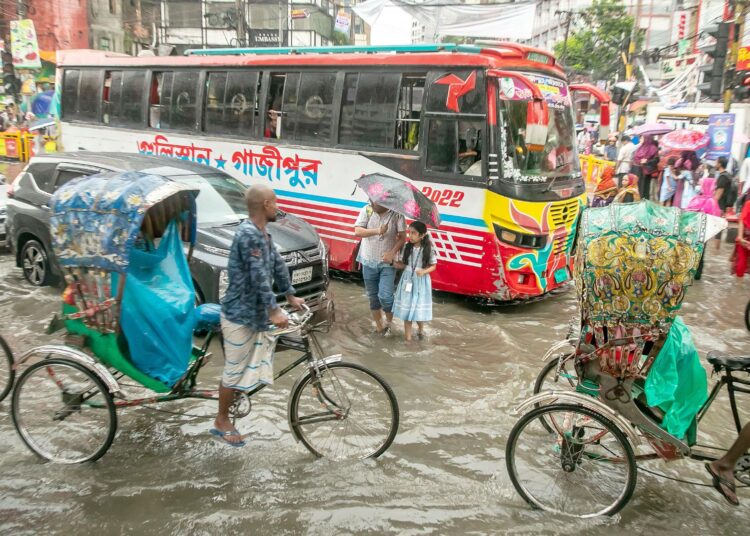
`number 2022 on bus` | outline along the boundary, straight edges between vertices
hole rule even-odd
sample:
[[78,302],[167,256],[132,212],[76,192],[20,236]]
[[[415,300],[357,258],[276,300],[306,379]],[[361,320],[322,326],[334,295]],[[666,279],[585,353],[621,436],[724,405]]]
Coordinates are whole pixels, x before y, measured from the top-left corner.
[[449,189],[441,190],[426,186],[421,189],[425,196],[431,199],[432,201],[441,206],[460,207],[461,203],[464,198],[464,192]]

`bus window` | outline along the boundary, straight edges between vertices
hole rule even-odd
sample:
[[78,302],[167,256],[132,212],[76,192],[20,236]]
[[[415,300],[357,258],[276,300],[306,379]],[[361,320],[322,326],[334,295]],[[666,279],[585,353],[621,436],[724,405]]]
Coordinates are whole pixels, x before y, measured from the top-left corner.
[[438,118],[431,118],[428,123],[426,167],[429,171],[456,174],[461,174],[468,177],[482,177],[481,157],[484,122],[479,120],[473,120]]
[[102,71],[96,70],[85,70],[81,72],[81,77],[78,94],[77,119],[88,121],[92,121],[97,119],[98,111],[98,105],[101,99],[101,90],[102,84],[100,76]]
[[196,104],[198,89],[199,71],[175,71],[173,72],[154,73],[152,79],[152,86],[150,96],[150,126],[162,129],[174,129],[189,130],[195,127],[197,109]]
[[416,151],[419,137],[420,116],[422,107],[426,74],[406,74],[402,77],[397,114],[395,144],[395,149],[400,149]]
[[[285,111],[292,103],[296,104],[299,79],[299,73],[292,73],[288,74],[272,74],[270,77],[268,95],[264,126],[264,137],[269,138],[290,138],[286,133],[290,132],[286,116],[282,119],[282,115]],[[293,124],[291,130],[293,133]]]
[[401,77],[397,74],[375,73],[348,73],[345,77],[339,132],[340,144],[393,149],[394,143],[396,112],[399,95],[399,82]]
[[113,107],[113,102],[115,107],[119,107],[121,100],[122,71],[106,71],[102,95],[103,108],[102,111],[102,122],[106,124],[110,124],[112,119]]
[[332,132],[333,98],[336,77],[336,73],[302,73],[296,109],[294,140],[326,142],[330,141]]
[[78,85],[81,71],[77,70],[66,69],[64,73],[62,95],[61,103],[62,105],[62,113],[63,119],[72,119],[76,117],[77,105]]
[[[121,124],[125,126],[138,126],[142,125],[144,112],[143,103],[144,89],[146,78],[146,71],[124,71],[122,79],[121,93],[120,94],[121,104],[119,107],[115,103],[115,111],[119,110],[119,114],[113,113],[112,118],[112,122],[116,124]],[[111,99],[116,103],[116,94],[111,93]]]
[[149,94],[149,126],[153,128],[161,128],[162,102],[162,96],[165,74],[169,76],[171,82],[171,73],[153,72],[151,80],[151,86]]
[[252,136],[256,109],[256,99],[259,77],[257,72],[236,72],[212,72],[208,73],[207,87],[205,99],[205,120],[204,131],[211,133],[242,134]]

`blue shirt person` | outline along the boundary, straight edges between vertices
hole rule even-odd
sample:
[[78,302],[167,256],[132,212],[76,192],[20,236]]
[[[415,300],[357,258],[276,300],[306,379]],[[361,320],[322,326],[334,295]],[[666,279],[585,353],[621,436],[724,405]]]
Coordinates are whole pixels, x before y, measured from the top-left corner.
[[288,327],[288,317],[278,304],[273,291],[274,280],[290,304],[299,309],[305,303],[303,299],[295,297],[288,270],[266,229],[268,223],[276,220],[278,210],[275,193],[266,185],[254,185],[246,191],[245,196],[248,212],[248,219],[239,225],[230,250],[228,266],[229,285],[222,303],[221,329],[224,342],[225,363],[219,388],[219,404],[218,413],[210,433],[230,446],[237,447],[245,446],[243,437],[229,419],[229,409],[234,400],[235,391],[247,391],[261,383],[273,383],[273,355],[276,341],[266,334],[270,324],[282,329]]

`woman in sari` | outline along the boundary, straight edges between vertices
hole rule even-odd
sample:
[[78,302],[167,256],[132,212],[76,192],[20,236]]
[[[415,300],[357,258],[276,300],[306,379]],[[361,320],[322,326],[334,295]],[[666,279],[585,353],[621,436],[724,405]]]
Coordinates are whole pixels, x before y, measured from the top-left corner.
[[629,173],[623,177],[621,187],[614,199],[613,202],[618,203],[626,203],[637,202],[641,200],[638,188],[638,178],[634,173]]
[[659,147],[652,135],[645,135],[641,144],[635,152],[633,156],[633,162],[632,171],[638,176],[639,182],[639,191],[642,199],[650,199],[650,191],[651,181],[653,177],[658,171],[657,167],[659,160]]
[[735,245],[734,260],[734,269],[737,277],[743,277],[748,270],[748,260],[750,260],[750,203],[745,202],[738,220],[738,233]]
[[605,207],[612,203],[614,197],[617,193],[617,187],[614,178],[615,167],[607,166],[603,170],[595,188],[591,205],[591,207]]

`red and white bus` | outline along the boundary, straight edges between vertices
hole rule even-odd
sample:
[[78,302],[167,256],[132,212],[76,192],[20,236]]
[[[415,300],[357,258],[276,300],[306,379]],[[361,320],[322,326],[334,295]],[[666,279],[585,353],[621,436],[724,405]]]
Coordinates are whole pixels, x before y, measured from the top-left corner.
[[[586,199],[576,148],[571,93],[563,72],[549,53],[511,43],[498,43],[491,46],[442,45],[289,49],[215,49],[191,51],[185,57],[138,57],[79,51],[59,52],[58,86],[61,102],[61,139],[64,150],[132,151],[191,160],[222,169],[245,183],[264,182],[276,189],[281,207],[310,221],[328,244],[330,267],[346,271],[355,271],[358,242],[352,229],[355,218],[368,199],[352,183],[363,174],[381,172],[411,181],[439,205],[443,225],[432,233],[439,261],[432,285],[439,290],[503,301],[539,296],[570,280],[570,254],[578,215]],[[606,101],[602,106],[602,117],[609,115]]]

